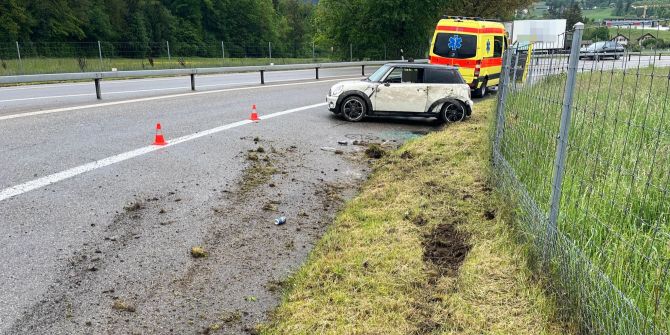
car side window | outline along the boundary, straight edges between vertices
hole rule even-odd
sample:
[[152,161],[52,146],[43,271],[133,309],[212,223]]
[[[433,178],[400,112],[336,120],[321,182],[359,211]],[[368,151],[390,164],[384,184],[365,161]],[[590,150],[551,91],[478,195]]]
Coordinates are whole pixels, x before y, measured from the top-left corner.
[[402,76],[403,68],[394,68],[389,74],[386,78],[384,82],[387,83],[401,83],[402,81]]
[[400,68],[395,68],[387,77],[385,81],[387,83],[423,83],[423,69],[415,68]]

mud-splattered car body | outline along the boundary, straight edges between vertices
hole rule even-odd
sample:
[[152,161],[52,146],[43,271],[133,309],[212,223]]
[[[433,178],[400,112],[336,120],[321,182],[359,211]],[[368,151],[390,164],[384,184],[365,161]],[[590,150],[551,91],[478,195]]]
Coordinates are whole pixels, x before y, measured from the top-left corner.
[[473,102],[470,97],[470,89],[460,74],[457,68],[448,66],[410,63],[391,63],[383,66],[372,75],[364,80],[340,82],[332,87],[326,99],[330,110],[350,121],[360,121],[364,116],[389,115],[423,117],[437,117],[445,121],[459,121],[471,114]]

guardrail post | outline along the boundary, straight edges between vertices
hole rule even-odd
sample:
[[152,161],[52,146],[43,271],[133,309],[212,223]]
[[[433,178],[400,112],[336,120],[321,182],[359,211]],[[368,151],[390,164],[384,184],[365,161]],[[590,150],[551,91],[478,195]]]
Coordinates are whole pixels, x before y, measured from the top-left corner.
[[100,100],[102,99],[101,92],[100,82],[100,78],[95,78],[94,81],[95,85],[96,95],[97,99]]
[[362,65],[362,76],[365,76],[365,65]]
[[316,80],[319,80],[319,69],[317,66],[315,69],[316,76]]
[[555,241],[558,230],[557,224],[559,213],[562,191],[562,187],[566,161],[569,137],[569,132],[571,120],[578,67],[580,47],[582,39],[584,27],[584,23],[578,22],[575,26],[570,56],[561,117],[560,126],[557,142],[556,157],[554,167],[554,173],[552,185],[551,205],[546,234],[547,238],[544,250],[544,260],[546,265],[550,258],[550,251],[554,246]]
[[191,86],[191,90],[194,91],[196,90],[195,85],[195,74],[193,73],[190,74]]
[[628,55],[628,61],[631,61],[631,58],[632,56],[630,52]]
[[265,85],[263,84],[265,84],[264,75],[265,70],[260,70],[261,82],[261,84]]
[[663,53],[659,53],[659,57],[658,60],[661,60],[662,54]]

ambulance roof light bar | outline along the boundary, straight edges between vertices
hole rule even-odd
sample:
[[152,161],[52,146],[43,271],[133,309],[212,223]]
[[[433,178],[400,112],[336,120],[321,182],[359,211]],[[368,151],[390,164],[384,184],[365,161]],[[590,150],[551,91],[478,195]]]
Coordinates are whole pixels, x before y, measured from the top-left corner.
[[489,21],[496,22],[500,22],[500,20],[492,19],[487,19],[479,17],[475,17],[457,16],[445,15],[441,18],[445,19],[464,20],[483,21]]

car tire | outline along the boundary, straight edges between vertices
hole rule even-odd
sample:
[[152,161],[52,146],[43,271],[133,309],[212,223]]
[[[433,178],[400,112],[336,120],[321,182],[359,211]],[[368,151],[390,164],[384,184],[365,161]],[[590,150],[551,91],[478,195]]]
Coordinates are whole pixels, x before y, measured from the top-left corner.
[[362,120],[365,116],[367,112],[367,105],[365,101],[360,97],[355,95],[351,95],[343,99],[341,104],[340,111],[340,115],[346,120],[352,122],[357,122]]
[[440,121],[444,123],[449,123],[462,121],[466,116],[467,112],[465,108],[461,103],[454,101],[446,101],[440,110],[439,117]]
[[478,98],[482,98],[486,95],[487,89],[487,80],[485,80],[480,87],[474,90],[472,96]]

